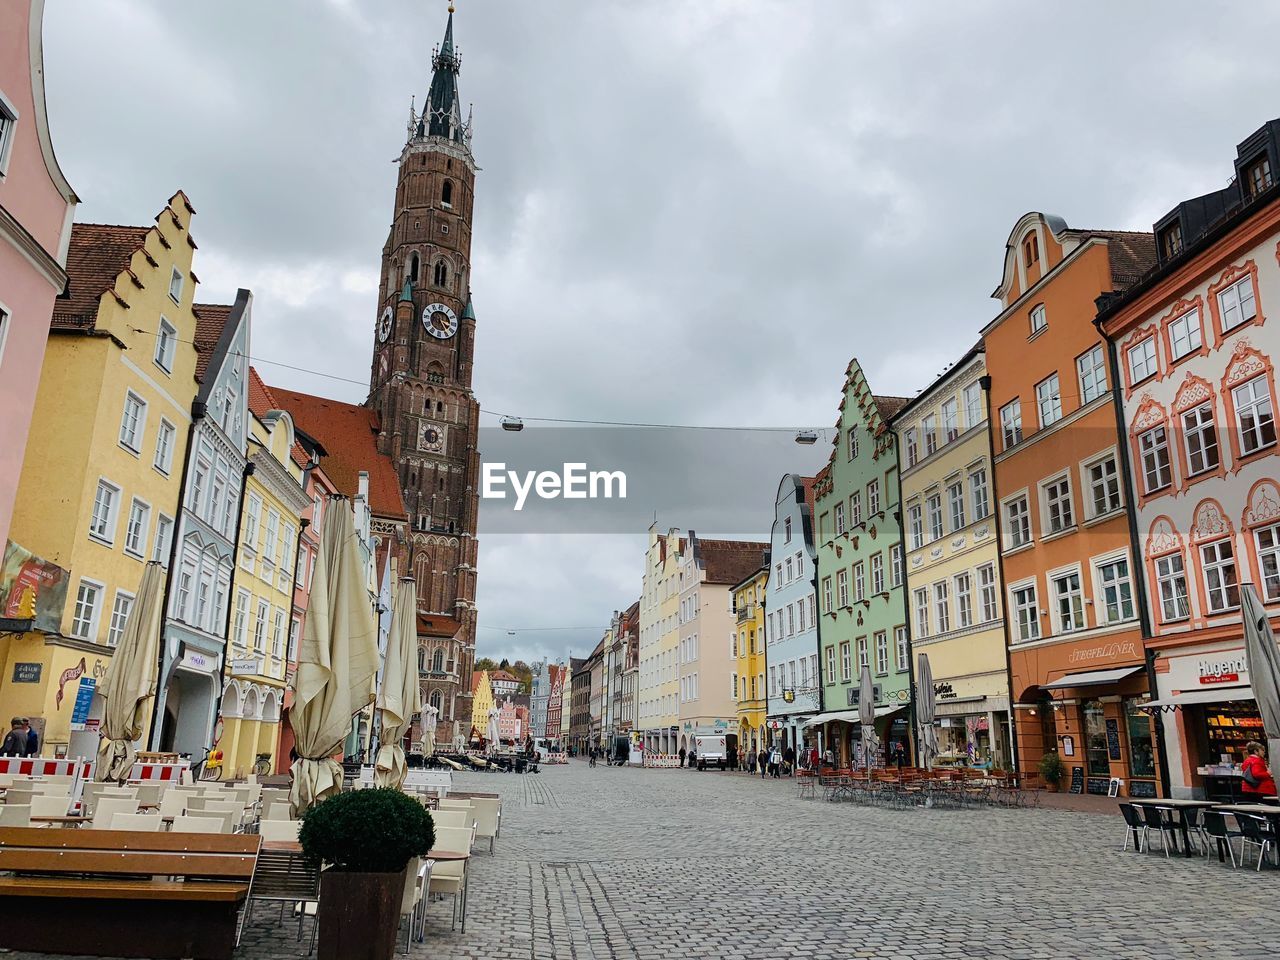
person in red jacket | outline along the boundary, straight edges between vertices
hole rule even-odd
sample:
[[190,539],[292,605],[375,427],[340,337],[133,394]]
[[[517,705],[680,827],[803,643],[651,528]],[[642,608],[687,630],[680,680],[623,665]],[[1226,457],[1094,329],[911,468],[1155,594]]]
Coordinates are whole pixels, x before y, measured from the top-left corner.
[[1242,793],[1249,798],[1268,797],[1277,795],[1277,787],[1263,756],[1264,749],[1260,742],[1252,741],[1246,745],[1246,757],[1242,766]]

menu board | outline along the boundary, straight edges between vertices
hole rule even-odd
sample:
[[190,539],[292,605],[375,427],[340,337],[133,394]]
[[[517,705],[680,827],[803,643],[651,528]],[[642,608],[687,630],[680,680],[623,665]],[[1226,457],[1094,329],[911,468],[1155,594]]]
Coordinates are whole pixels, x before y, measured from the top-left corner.
[[1083,794],[1085,787],[1084,768],[1080,766],[1073,766],[1071,769],[1071,776],[1070,793],[1075,794]]
[[1108,756],[1111,761],[1119,761],[1121,758],[1121,750],[1118,719],[1108,718],[1105,721]]
[[1157,795],[1156,786],[1154,781],[1132,780],[1129,785],[1128,796],[1136,798],[1155,798]]

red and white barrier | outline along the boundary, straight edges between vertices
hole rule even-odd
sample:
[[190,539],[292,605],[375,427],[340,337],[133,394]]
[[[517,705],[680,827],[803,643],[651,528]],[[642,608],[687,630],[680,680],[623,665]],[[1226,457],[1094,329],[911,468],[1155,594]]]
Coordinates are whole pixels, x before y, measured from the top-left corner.
[[0,775],[31,776],[68,776],[86,778],[91,775],[93,761],[82,758],[61,758],[57,759],[37,757],[22,758],[14,757],[0,757]]
[[132,782],[179,782],[183,771],[190,767],[189,761],[181,760],[176,763],[149,763],[135,762],[128,779]]

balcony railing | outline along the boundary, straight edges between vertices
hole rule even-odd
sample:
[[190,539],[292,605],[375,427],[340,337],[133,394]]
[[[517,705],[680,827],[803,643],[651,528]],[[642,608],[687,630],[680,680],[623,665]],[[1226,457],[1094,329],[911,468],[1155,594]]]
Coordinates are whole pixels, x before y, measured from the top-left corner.
[[748,603],[738,606],[737,611],[737,622],[740,623],[754,618],[757,604],[753,603]]

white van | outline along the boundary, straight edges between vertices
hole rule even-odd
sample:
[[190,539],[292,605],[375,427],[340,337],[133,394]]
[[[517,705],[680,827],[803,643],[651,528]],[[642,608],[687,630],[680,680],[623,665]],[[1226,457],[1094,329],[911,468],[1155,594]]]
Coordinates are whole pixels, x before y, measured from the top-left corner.
[[725,735],[695,735],[694,742],[698,769],[702,770],[709,766],[714,766],[721,770],[725,769],[727,765],[727,739]]

